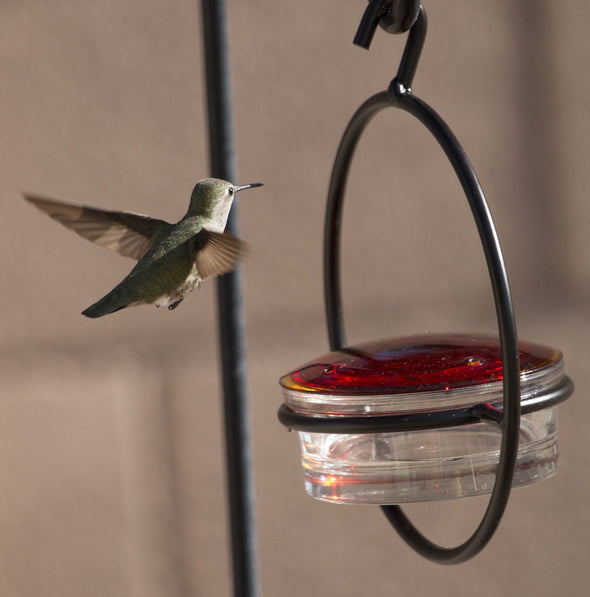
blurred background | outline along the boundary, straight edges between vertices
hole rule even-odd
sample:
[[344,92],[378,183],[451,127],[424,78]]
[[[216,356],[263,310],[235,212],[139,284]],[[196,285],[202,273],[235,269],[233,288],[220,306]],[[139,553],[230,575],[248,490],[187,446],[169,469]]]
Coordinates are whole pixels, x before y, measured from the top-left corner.
[[[194,0],[1,1],[3,31],[0,41],[0,156],[2,203],[0,329],[0,596],[223,597],[231,594],[214,283],[206,283],[173,312],[140,306],[95,321],[79,315],[131,270],[132,262],[82,240],[22,201],[22,190],[105,208],[134,211],[174,221],[183,215],[194,183],[209,174],[199,3]],[[589,168],[588,2],[426,1],[430,29],[413,89],[445,118],[469,154],[485,190],[503,243],[522,338],[561,348],[578,393],[560,408],[561,471],[547,483],[514,491],[499,530],[483,554],[458,568],[433,565],[407,549],[377,508],[327,505],[305,497],[296,435],[287,433],[275,417],[282,399],[277,381],[281,374],[328,350],[323,311],[321,256],[324,206],[333,157],[347,121],[363,100],[386,87],[396,71],[406,38],[378,30],[369,52],[351,45],[366,2],[234,0],[228,1],[239,184],[262,181],[265,186],[239,198],[240,234],[251,246],[243,269],[262,591],[266,595],[473,595],[586,595],[590,572],[587,564],[590,527],[587,431],[590,327]],[[445,331],[496,331],[493,303],[479,240],[460,186],[438,146],[418,122],[400,111],[388,110],[377,116],[362,139],[352,170],[344,217],[344,294],[349,343],[400,334]],[[411,506],[407,510],[428,537],[451,546],[470,535],[487,504],[486,498]]]

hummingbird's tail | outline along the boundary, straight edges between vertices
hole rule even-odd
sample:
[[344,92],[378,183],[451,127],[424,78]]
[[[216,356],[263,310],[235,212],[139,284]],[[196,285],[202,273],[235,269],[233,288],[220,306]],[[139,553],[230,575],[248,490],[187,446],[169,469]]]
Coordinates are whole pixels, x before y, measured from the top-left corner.
[[118,293],[111,292],[82,312],[82,315],[91,318],[97,318],[108,314],[113,313],[126,307],[130,304],[126,301],[122,301]]

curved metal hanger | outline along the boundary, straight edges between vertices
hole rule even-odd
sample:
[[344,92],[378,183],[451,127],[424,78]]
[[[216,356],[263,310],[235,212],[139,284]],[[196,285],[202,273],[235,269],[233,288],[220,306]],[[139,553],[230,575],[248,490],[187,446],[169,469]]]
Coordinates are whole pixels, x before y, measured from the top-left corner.
[[[412,93],[411,87],[425,39],[427,27],[426,13],[420,2],[412,1],[372,0],[366,10],[355,41],[365,47],[369,45],[377,25],[385,14],[388,19],[402,18],[405,24],[411,22],[407,41],[397,74],[387,90],[368,99],[355,113],[345,131],[335,158],[328,195],[324,237],[324,283],[327,324],[331,350],[339,350],[346,345],[342,309],[340,271],[340,233],[343,203],[349,169],[360,137],[373,116],[385,108],[394,107],[410,113],[423,123],[437,140],[456,172],[471,209],[484,251],[495,302],[503,365],[503,412],[495,421],[502,430],[501,450],[494,488],[485,513],[475,532],[462,544],[453,548],[441,547],[431,542],[415,528],[399,506],[385,505],[381,507],[388,520],[410,547],[428,559],[443,564],[457,564],[470,559],[482,550],[492,537],[503,515],[510,493],[517,455],[520,421],[520,370],[517,333],[508,279],[500,245],[490,211],[476,174],[465,152],[451,130],[435,111]],[[405,25],[394,26],[388,23],[389,29],[403,31]]]

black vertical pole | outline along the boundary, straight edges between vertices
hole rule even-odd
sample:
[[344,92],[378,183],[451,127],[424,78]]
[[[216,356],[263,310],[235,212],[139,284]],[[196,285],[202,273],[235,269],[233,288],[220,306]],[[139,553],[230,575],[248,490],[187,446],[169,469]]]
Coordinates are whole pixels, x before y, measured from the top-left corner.
[[[254,497],[249,436],[249,419],[247,405],[245,343],[240,269],[217,279],[219,329],[223,382],[225,436],[231,534],[234,593],[235,597],[256,597],[259,593],[257,570],[257,552],[254,513]],[[212,176],[230,181],[236,185],[232,112],[231,105],[231,85],[225,0],[201,0],[209,129],[210,165]],[[236,204],[233,206],[226,229],[237,234]]]

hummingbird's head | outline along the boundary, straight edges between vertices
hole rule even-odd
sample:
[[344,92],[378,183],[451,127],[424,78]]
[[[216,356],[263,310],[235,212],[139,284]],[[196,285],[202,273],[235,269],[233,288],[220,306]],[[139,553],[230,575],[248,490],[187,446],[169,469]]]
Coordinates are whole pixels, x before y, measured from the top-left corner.
[[236,193],[241,190],[261,186],[261,183],[256,183],[240,186],[236,186],[224,180],[211,178],[207,178],[198,182],[195,186],[193,190],[187,215],[203,217],[207,221],[206,228],[212,231],[223,232]]

